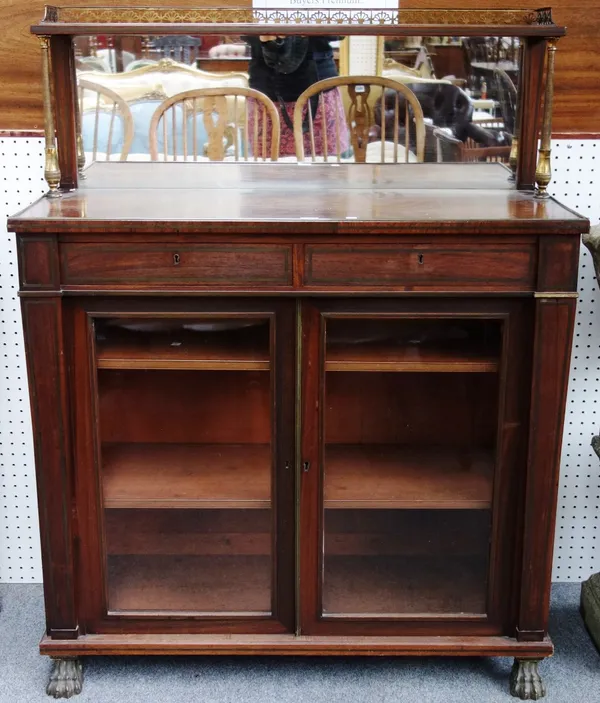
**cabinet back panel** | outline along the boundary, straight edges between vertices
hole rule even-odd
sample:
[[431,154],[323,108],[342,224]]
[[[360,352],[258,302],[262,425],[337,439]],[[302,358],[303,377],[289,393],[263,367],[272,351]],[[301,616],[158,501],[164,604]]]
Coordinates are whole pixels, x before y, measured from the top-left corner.
[[269,556],[271,552],[271,512],[266,510],[124,510],[108,510],[105,517],[107,554],[114,555],[221,555]]
[[251,443],[268,444],[271,439],[271,405],[270,374],[266,372],[238,371],[126,371],[102,370],[98,373],[100,429],[102,442],[149,443]]
[[327,373],[325,393],[325,442],[336,444],[370,444],[385,443],[493,447],[497,423],[497,393],[498,379],[496,374],[380,373],[346,372],[348,373]]
[[449,555],[464,556],[485,554],[489,547],[490,513],[485,510],[331,510],[325,511],[325,554],[330,555],[372,555],[376,556],[421,555],[438,556]]

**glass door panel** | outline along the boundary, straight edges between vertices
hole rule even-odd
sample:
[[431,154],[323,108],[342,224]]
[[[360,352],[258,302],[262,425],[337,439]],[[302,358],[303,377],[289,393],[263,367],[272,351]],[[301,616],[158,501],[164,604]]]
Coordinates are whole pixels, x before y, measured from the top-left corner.
[[196,614],[267,615],[273,611],[273,504],[271,327],[269,317],[200,317],[196,318],[97,318],[95,325],[102,496],[104,513],[106,590],[109,612],[183,612]]
[[502,320],[442,318],[438,319],[354,318],[326,316],[323,502],[323,545],[321,604],[321,616],[385,616],[486,614],[498,408]]

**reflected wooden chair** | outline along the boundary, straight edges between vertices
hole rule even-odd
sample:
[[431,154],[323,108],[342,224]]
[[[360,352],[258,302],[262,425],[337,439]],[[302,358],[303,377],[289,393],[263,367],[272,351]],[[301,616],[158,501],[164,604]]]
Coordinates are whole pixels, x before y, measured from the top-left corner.
[[437,141],[438,153],[438,160],[444,162],[460,162],[464,163],[473,162],[493,162],[508,163],[511,150],[511,145],[497,146],[488,146],[480,144],[469,138],[464,142],[451,135],[443,129],[433,128],[433,134]]
[[517,89],[513,81],[506,71],[500,68],[495,68],[493,74],[493,79],[496,97],[500,105],[500,109],[506,130],[511,134],[515,134],[515,124],[518,98]]
[[154,54],[158,54],[163,58],[170,58],[178,62],[186,64],[194,64],[200,53],[200,49],[202,42],[201,38],[185,35],[176,36],[166,35],[168,36],[155,37],[150,40],[150,44],[149,51]]
[[[237,87],[190,90],[175,95],[161,103],[151,117],[149,138],[151,161],[157,161],[161,153],[164,160],[199,160],[222,161],[228,156],[237,161],[277,160],[279,155],[280,135],[280,122],[277,108],[267,96],[253,89]],[[162,147],[158,143],[162,136]]]
[[122,161],[127,160],[134,134],[133,118],[127,102],[118,94],[105,86],[80,78],[78,82],[78,95],[84,151],[92,154],[92,161],[97,161],[100,154],[108,161],[119,153],[118,159]]
[[[376,123],[374,109],[377,98],[385,106],[385,89],[394,91],[395,96],[391,129],[386,128],[386,121],[389,127],[389,114],[380,116],[378,125],[381,145],[379,162],[409,162],[411,148],[413,144],[418,162],[424,161],[425,129],[422,107],[412,90],[399,82],[380,76],[339,76],[317,82],[302,93],[296,103],[293,120],[296,155],[299,161],[305,161],[305,132],[313,161],[317,161],[317,155],[327,162],[332,155],[338,162],[342,160],[340,132],[346,126],[340,124],[339,113],[335,113],[333,135],[325,128],[322,134],[323,154],[317,154],[315,147],[315,123],[320,116],[321,124],[326,124],[325,115],[324,92],[335,89],[346,90],[346,96],[342,95],[346,113],[346,120],[355,162],[364,164],[367,159],[367,148],[371,129]],[[399,131],[404,126],[404,143],[400,144]]]

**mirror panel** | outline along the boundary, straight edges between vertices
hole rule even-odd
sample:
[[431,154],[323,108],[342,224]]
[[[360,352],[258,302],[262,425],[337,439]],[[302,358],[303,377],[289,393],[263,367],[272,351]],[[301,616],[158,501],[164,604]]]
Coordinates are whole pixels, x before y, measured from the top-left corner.
[[[75,48],[82,141],[86,164],[103,160],[184,160],[188,161],[295,160],[390,163],[499,161],[508,164],[516,124],[520,47],[518,38],[486,37],[396,37],[392,36],[266,37],[172,35],[160,37],[75,37]],[[321,79],[361,75],[375,79],[330,87],[305,99],[295,130],[294,111],[300,93]],[[179,100],[180,93],[220,88],[222,95],[187,95]],[[260,97],[243,91],[249,89],[260,91]],[[279,134],[272,131],[279,121]],[[405,86],[396,91],[396,82]]]

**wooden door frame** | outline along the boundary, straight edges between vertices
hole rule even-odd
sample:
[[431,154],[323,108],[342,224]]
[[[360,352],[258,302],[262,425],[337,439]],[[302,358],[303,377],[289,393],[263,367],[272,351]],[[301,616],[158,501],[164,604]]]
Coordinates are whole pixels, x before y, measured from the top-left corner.
[[[294,393],[295,301],[285,299],[211,298],[147,299],[107,298],[73,298],[65,301],[65,316],[71,342],[69,346],[69,381],[71,385],[75,498],[77,599],[81,633],[189,633],[276,634],[294,631],[295,617],[294,607],[295,571],[294,547],[295,533],[294,509],[295,419]],[[121,615],[107,614],[105,587],[101,495],[99,479],[99,439],[95,430],[98,416],[93,331],[93,317],[139,316],[150,318],[171,315],[197,317],[203,314],[264,314],[272,319],[271,352],[274,362],[272,391],[273,409],[272,419],[274,520],[273,525],[273,595],[271,616],[199,616],[177,613]]]
[[[477,299],[362,299],[358,300],[312,299],[302,303],[302,360],[301,407],[302,439],[299,462],[310,470],[300,472],[300,629],[302,634],[320,636],[330,635],[399,636],[433,635],[462,636],[514,635],[518,604],[514,594],[518,588],[522,547],[522,526],[519,519],[527,464],[527,429],[529,414],[529,383],[533,302],[517,298]],[[324,386],[324,316],[337,313],[414,318],[423,315],[455,318],[504,319],[502,366],[500,371],[499,416],[496,448],[497,464],[495,478],[491,551],[488,587],[489,615],[480,616],[405,616],[397,618],[339,617],[320,617],[320,608],[322,521],[322,474]]]

